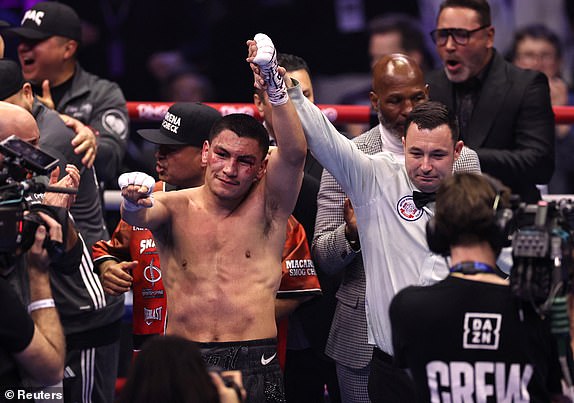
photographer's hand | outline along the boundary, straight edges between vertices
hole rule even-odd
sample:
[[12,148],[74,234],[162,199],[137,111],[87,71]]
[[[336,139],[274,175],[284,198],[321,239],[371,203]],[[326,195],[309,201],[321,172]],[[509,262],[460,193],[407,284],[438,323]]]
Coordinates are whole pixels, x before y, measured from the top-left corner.
[[120,295],[128,291],[131,287],[133,282],[133,278],[131,275],[131,271],[137,267],[137,261],[125,262],[117,262],[111,259],[103,262],[99,265],[100,275],[101,280],[104,291],[108,294],[116,296]]
[[[29,271],[34,272],[45,273],[48,269],[50,262],[50,258],[47,252],[43,247],[43,243],[46,237],[47,231],[46,226],[40,225],[36,231],[34,244],[27,253],[27,259]],[[42,212],[38,212],[43,221],[49,226],[49,238],[54,241],[62,242],[63,238],[63,234],[61,225],[58,222],[48,215]]]
[[[30,300],[29,311],[35,325],[34,335],[28,346],[22,351],[14,355],[17,362],[34,380],[46,385],[52,385],[62,380],[64,371],[65,345],[65,340],[62,328],[52,295],[48,268],[50,261],[47,251],[42,247],[47,235],[47,228],[41,224],[36,231],[34,243],[26,255],[27,259],[27,267],[29,278]],[[58,222],[42,212],[37,212],[49,228],[50,239],[62,242],[62,228]]]
[[[71,164],[66,164],[66,172],[69,174],[59,180],[60,170],[58,166],[51,173],[49,183],[52,186],[70,189],[78,188],[80,180],[80,174],[78,168]],[[75,200],[75,195],[61,193],[45,192],[43,204],[69,209]]]
[[[209,372],[210,375],[219,395],[221,403],[240,403],[245,401],[247,395],[242,383],[241,371],[225,371],[220,374],[216,372]],[[226,386],[223,378],[226,378],[230,380],[231,386]]]
[[47,230],[45,226],[39,225],[36,231],[35,240],[33,244],[27,253],[27,261],[29,270],[35,272],[40,273],[37,275],[41,276],[47,273],[49,267],[50,259],[47,252],[43,247],[43,243],[47,235]]

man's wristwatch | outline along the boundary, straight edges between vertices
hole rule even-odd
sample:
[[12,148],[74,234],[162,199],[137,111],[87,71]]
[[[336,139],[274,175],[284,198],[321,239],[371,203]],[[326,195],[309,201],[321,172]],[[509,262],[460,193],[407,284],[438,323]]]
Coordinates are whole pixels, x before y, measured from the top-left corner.
[[359,240],[348,240],[349,243],[352,250],[356,253],[360,252],[361,249],[360,242]]
[[351,240],[347,232],[347,227],[345,227],[345,231],[344,234],[345,238],[348,242],[352,251],[356,253],[360,252],[361,248],[360,243],[358,236],[356,240]]

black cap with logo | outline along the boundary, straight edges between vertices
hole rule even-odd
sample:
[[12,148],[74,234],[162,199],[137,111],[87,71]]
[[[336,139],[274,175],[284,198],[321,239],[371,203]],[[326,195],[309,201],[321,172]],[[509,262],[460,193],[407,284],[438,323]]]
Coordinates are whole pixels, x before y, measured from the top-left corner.
[[176,145],[189,145],[197,147],[202,147],[204,141],[208,139],[211,128],[215,122],[221,118],[221,114],[216,109],[201,103],[180,102],[174,104],[168,109],[159,129],[141,129],[136,132],[145,139],[155,144]]
[[21,22],[20,27],[8,28],[4,32],[17,35],[19,37],[31,40],[43,40],[53,36],[61,36],[81,42],[81,21],[77,14],[72,8],[65,4],[49,1],[45,1],[38,3],[25,12]]

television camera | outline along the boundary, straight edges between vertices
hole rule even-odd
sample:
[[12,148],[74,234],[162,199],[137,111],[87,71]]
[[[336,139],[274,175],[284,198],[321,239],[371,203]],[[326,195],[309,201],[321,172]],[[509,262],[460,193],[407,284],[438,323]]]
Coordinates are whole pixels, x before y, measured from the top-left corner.
[[[13,135],[0,142],[0,153],[3,157],[0,164],[0,230],[3,234],[0,238],[0,267],[5,268],[12,266],[16,257],[26,252],[33,244],[37,227],[41,225],[49,228],[37,212],[41,211],[49,215],[64,227],[67,228],[68,212],[64,209],[33,202],[34,195],[45,192],[70,193],[76,193],[76,189],[68,189],[49,186],[47,176],[59,163],[58,159]],[[65,242],[57,242],[52,240],[47,236],[43,246],[47,251],[52,261],[57,261],[63,256]]]
[[519,204],[513,208],[516,228],[512,236],[512,247],[513,265],[510,277],[510,284],[513,294],[522,300],[531,302],[541,314],[548,312],[555,297],[566,294],[569,290],[574,272],[573,253],[574,247],[574,233],[572,229],[574,222],[574,204],[572,200],[563,199],[555,201],[541,201],[534,205]]
[[540,317],[550,317],[550,330],[555,340],[563,379],[570,390],[572,390],[574,371],[570,346],[570,320],[568,312],[568,296],[572,291],[574,270],[573,251],[574,204],[572,200],[563,199],[555,201],[541,201],[534,205],[521,204],[515,210],[515,214],[517,229],[512,236],[512,245],[513,265],[510,277],[510,287],[513,294],[520,301],[528,303],[535,309]]

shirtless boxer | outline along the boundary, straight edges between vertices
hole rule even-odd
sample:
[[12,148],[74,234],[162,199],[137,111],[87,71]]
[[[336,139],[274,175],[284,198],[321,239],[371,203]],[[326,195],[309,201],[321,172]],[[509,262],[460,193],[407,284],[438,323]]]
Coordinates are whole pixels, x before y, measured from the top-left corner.
[[270,359],[276,353],[275,344],[276,331],[274,303],[281,276],[281,258],[287,220],[294,207],[301,183],[306,152],[306,142],[295,111],[288,99],[285,84],[278,74],[275,53],[264,50],[274,49],[270,39],[259,34],[256,38],[259,49],[255,59],[263,74],[269,78],[267,89],[274,115],[286,124],[274,125],[278,149],[266,160],[269,143],[268,135],[264,127],[251,116],[240,114],[227,115],[215,123],[202,151],[202,161],[206,166],[205,184],[200,187],[171,192],[150,193],[154,184],[153,178],[141,173],[126,173],[118,180],[123,195],[122,218],[132,225],[149,228],[154,236],[162,264],[165,286],[170,297],[168,301],[169,320],[167,334],[177,334],[200,343],[207,362],[221,368],[242,370],[249,402],[284,402],[282,381],[277,360]]

